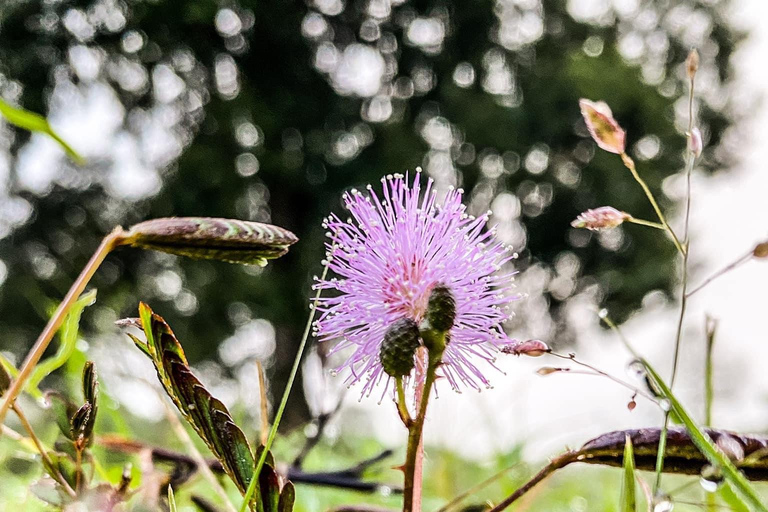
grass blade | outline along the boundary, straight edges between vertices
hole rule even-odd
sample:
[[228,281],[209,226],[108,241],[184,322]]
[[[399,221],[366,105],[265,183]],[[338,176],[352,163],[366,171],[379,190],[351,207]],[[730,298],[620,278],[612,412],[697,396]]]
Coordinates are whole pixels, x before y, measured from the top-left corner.
[[72,160],[79,164],[83,164],[85,162],[84,158],[80,155],[52,129],[46,118],[36,113],[12,106],[0,98],[0,114],[4,117],[12,124],[18,127],[32,132],[36,132],[46,134],[58,143],[65,151]]
[[742,502],[748,505],[754,510],[764,512],[768,511],[760,496],[744,475],[723,452],[716,447],[711,439],[695,422],[666,384],[652,367],[647,362],[643,361],[646,371],[664,398],[669,400],[672,412],[676,413],[690,434],[692,441],[707,459],[714,465],[720,468],[726,480],[737,492]]
[[635,473],[635,466],[633,446],[630,436],[626,434],[625,439],[623,462],[624,467],[622,491],[620,505],[620,512],[636,512]]

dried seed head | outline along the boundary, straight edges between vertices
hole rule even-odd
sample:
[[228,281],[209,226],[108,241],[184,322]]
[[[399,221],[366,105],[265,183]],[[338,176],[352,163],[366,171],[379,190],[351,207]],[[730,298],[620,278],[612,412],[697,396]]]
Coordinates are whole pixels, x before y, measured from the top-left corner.
[[698,158],[701,155],[703,148],[702,136],[700,130],[695,126],[691,131],[688,140],[688,148],[694,156]]
[[757,244],[753,251],[753,257],[761,259],[768,258],[768,241]]
[[590,134],[600,148],[609,152],[617,154],[623,154],[625,150],[625,132],[614,119],[611,111],[607,104],[603,102],[595,102],[585,99],[581,99],[579,103],[582,115]]
[[282,228],[267,224],[229,219],[180,217],[153,219],[132,226],[126,236],[125,244],[146,249],[155,250],[198,259],[212,259],[243,264],[266,265],[268,259],[277,258],[287,253],[289,246],[298,240],[294,234]]
[[600,230],[613,228],[618,226],[631,217],[628,213],[621,211],[609,206],[606,206],[588,210],[580,214],[571,224],[572,227],[579,228],[585,228],[591,230]]
[[697,49],[692,49],[688,55],[685,63],[686,67],[686,73],[689,79],[692,81],[699,67],[699,55]]
[[519,356],[523,355],[533,357],[539,357],[552,351],[543,341],[533,339],[506,346],[501,349],[501,352]]
[[431,328],[435,329],[442,332],[447,332],[453,327],[456,316],[456,303],[452,293],[448,287],[442,284],[437,284],[432,290],[429,296],[426,317]]
[[379,357],[385,372],[392,377],[403,377],[409,374],[413,369],[415,365],[414,359],[415,353],[420,344],[419,339],[419,330],[417,324],[411,319],[407,318],[403,318],[393,323],[385,334],[381,345]]

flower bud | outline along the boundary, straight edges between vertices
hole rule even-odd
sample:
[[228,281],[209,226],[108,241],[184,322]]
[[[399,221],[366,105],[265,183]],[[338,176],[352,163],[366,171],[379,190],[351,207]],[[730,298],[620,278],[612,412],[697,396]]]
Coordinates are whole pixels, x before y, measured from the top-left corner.
[[449,288],[442,284],[437,284],[432,290],[428,300],[426,316],[429,323],[430,327],[438,331],[445,332],[449,331],[453,326],[456,316],[456,302]]
[[547,376],[551,374],[561,372],[567,370],[563,368],[551,367],[541,367],[536,371],[537,375],[542,376]]
[[603,102],[595,102],[585,99],[581,99],[579,103],[582,115],[590,134],[599,147],[606,151],[617,154],[623,154],[625,150],[625,132],[614,119],[611,111],[607,104]]
[[692,49],[688,55],[685,63],[686,69],[686,73],[689,79],[692,81],[699,67],[699,55],[697,49]]
[[289,231],[273,225],[229,219],[180,217],[153,219],[132,226],[126,235],[125,244],[145,249],[150,249],[193,258],[222,260],[232,263],[266,265],[268,259],[274,259],[287,253],[289,247],[299,239]]
[[501,352],[518,356],[524,355],[532,357],[539,357],[551,351],[551,350],[543,341],[533,339],[509,345],[502,348]]
[[385,334],[380,350],[380,358],[384,371],[389,375],[393,377],[402,377],[408,375],[413,369],[415,365],[414,359],[415,353],[420,344],[419,340],[420,338],[418,326],[414,320],[407,318],[402,318],[392,324]]
[[753,250],[753,257],[761,259],[768,258],[768,241],[757,244]]
[[702,136],[700,130],[696,127],[694,127],[689,135],[688,140],[688,148],[691,153],[697,158],[701,155],[703,148]]
[[600,230],[613,228],[618,226],[631,217],[628,213],[621,211],[609,206],[606,206],[588,210],[579,215],[570,225],[575,228],[585,228],[591,230]]

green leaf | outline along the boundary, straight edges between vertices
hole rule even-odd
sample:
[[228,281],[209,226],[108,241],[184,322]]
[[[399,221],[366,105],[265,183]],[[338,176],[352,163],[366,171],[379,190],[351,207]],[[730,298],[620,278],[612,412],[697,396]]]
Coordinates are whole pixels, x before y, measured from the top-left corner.
[[623,473],[623,482],[620,506],[621,512],[636,512],[635,462],[632,441],[630,436],[626,434],[625,440],[623,459],[624,470]]
[[660,391],[663,397],[669,400],[672,411],[678,415],[691,437],[691,440],[707,459],[712,464],[720,468],[727,482],[737,491],[744,503],[750,505],[755,511],[768,512],[768,508],[764,505],[761,497],[743,474],[723,452],[716,447],[711,437],[698,426],[667,385],[653,368],[647,362],[643,361],[648,374]]
[[69,311],[59,332],[60,342],[59,346],[55,355],[42,361],[36,366],[29,379],[26,385],[26,389],[34,395],[39,395],[38,386],[43,379],[65,364],[75,351],[79,332],[79,325],[83,311],[87,307],[95,303],[97,291],[95,289],[79,297]]
[[47,135],[56,141],[66,152],[72,160],[81,165],[85,162],[84,158],[80,155],[52,129],[46,118],[36,113],[12,106],[0,98],[0,114],[10,122],[18,127],[29,131],[42,133]]
[[287,482],[283,487],[282,491],[280,495],[278,506],[278,512],[291,512],[294,506],[296,494],[295,493],[295,488],[292,482]]
[[53,412],[54,418],[62,434],[72,441],[71,419],[77,411],[78,407],[62,394],[56,391],[47,391],[44,396],[49,408]]

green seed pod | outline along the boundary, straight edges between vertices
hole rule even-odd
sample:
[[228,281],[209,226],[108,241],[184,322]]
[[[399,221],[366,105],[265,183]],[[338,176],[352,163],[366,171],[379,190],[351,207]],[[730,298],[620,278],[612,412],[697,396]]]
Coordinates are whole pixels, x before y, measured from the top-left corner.
[[155,250],[198,259],[212,259],[235,263],[265,266],[268,259],[277,258],[287,253],[289,246],[298,240],[294,234],[287,230],[273,225],[229,219],[181,217],[153,219],[132,226],[126,235],[124,244],[145,249]]
[[415,365],[414,360],[415,353],[420,344],[419,339],[419,330],[417,324],[412,319],[404,318],[393,323],[385,334],[380,350],[380,359],[385,372],[392,377],[402,377],[408,375],[413,369]]
[[428,304],[426,316],[431,328],[443,332],[447,332],[453,327],[456,316],[456,302],[449,288],[442,284],[437,284],[433,289],[428,300]]

